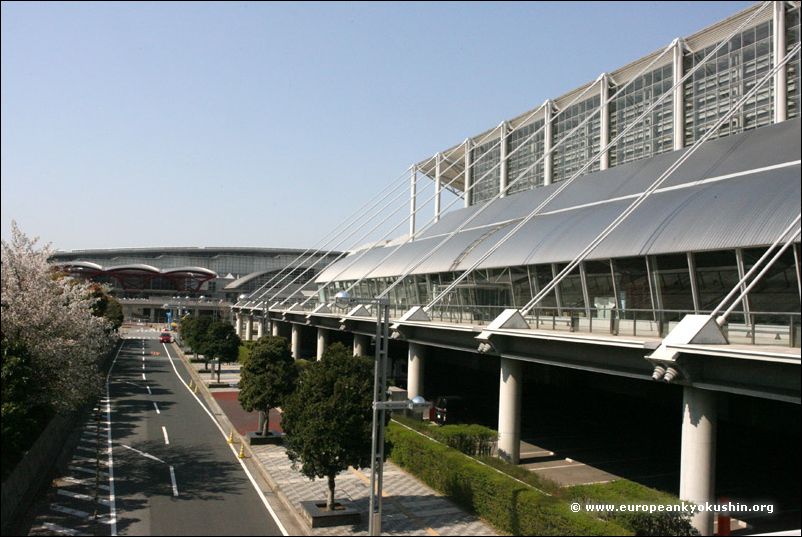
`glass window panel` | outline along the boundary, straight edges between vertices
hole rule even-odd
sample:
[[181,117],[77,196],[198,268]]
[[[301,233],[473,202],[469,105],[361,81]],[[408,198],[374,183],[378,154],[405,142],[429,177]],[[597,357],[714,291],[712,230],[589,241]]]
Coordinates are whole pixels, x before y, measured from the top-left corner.
[[594,310],[594,317],[604,318],[608,318],[610,310],[615,307],[615,297],[613,285],[612,273],[608,262],[596,261],[587,261],[585,265],[586,278],[590,305]]
[[498,139],[496,138],[474,148],[471,152],[471,156],[473,164],[471,176],[473,187],[471,191],[471,204],[476,204],[493,198],[499,191],[499,180],[500,144]]
[[[564,308],[569,308],[573,309],[578,308],[583,309],[585,306],[580,273],[577,266],[573,271],[563,278],[559,284],[560,291],[561,305]],[[557,264],[556,269],[558,274],[568,265],[566,264]]]
[[661,310],[683,310],[689,312],[694,312],[693,295],[691,285],[690,274],[686,254],[674,254],[668,255],[654,256],[652,268],[653,283]]
[[614,268],[619,300],[619,309],[623,311],[640,310],[636,313],[628,314],[629,318],[647,319],[652,317],[652,303],[645,257],[634,257],[632,258],[622,258],[614,260]]
[[[729,292],[735,287],[739,280],[735,254],[734,250],[699,252],[694,254],[694,260],[696,267],[696,278],[700,301],[700,310],[705,311],[712,311]],[[741,310],[740,302],[736,309]]]
[[[570,178],[592,157],[600,151],[600,115],[598,111],[601,98],[597,95],[591,98],[575,104],[561,112],[554,121],[553,128],[553,139],[556,147],[552,153],[553,165],[553,181],[555,182]],[[575,128],[590,114],[594,115],[585,125],[567,138],[565,136]],[[599,170],[599,160],[597,159],[584,173],[588,173]]]
[[[750,292],[748,297],[750,306],[750,312],[754,313],[765,312],[800,312],[799,291],[797,282],[794,252],[789,248],[774,264]],[[767,248],[743,249],[743,255],[745,271],[748,271],[763,254]],[[757,322],[770,322],[767,320]]]
[[[770,68],[772,60],[771,33],[771,22],[766,22],[755,28],[747,29],[719,50],[716,59],[709,60],[693,76],[693,83],[687,83],[684,88],[685,102],[685,143],[690,146],[697,140],[747,92]],[[714,134],[713,138],[737,133],[771,123],[773,109],[773,89],[768,82],[765,91],[758,92]],[[685,55],[684,66],[686,73],[698,65],[715,48],[715,44],[701,51]]]

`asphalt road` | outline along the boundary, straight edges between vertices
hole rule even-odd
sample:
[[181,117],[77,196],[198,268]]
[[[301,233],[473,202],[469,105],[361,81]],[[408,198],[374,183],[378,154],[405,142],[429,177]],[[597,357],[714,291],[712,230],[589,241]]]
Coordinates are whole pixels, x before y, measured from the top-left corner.
[[278,535],[282,533],[231,447],[201,401],[187,387],[189,375],[182,363],[167,346],[158,342],[158,332],[132,332],[127,339],[111,371],[110,382],[112,454],[115,495],[113,508],[116,513],[116,532],[121,535]]

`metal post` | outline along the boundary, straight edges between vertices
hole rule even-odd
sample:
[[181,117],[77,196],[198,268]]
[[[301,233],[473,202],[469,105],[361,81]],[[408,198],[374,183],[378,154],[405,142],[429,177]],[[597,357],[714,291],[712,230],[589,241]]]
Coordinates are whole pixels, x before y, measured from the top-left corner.
[[413,165],[411,168],[410,185],[410,206],[409,229],[409,234],[410,238],[414,237],[416,225],[415,226],[416,210],[416,192],[417,170],[417,166]]
[[[609,115],[610,103],[606,104],[609,97],[610,76],[604,73],[599,77],[600,89],[600,102],[602,107],[600,121],[600,147],[605,148],[609,143],[610,138],[609,123]],[[599,162],[600,170],[605,170],[609,168],[609,151],[605,151],[600,157]]]
[[499,189],[500,197],[505,197],[508,182],[507,151],[507,140],[508,126],[506,122],[502,122],[499,127],[500,131],[500,148],[499,152],[500,156],[499,179]]
[[[773,1],[773,42],[774,48],[773,55],[775,64],[781,62],[786,54],[786,36],[785,1]],[[774,122],[777,123],[787,120],[787,66],[778,70],[774,76]]]
[[694,256],[692,252],[687,252],[687,260],[690,276],[690,283],[691,287],[695,313],[699,315],[700,307],[700,301],[697,282],[696,279],[696,273],[695,260]]
[[[673,102],[673,150],[684,149],[684,85],[679,85],[674,91],[672,96]],[[685,46],[683,41],[679,38],[674,40],[672,64],[673,70],[673,84],[680,80],[684,75],[683,55]]]
[[371,458],[371,471],[369,505],[369,536],[381,535],[382,492],[383,478],[384,434],[385,410],[378,405],[382,400],[385,392],[387,347],[389,343],[389,302],[385,297],[375,301],[377,311],[374,380],[373,414]]
[[553,166],[553,160],[551,151],[552,147],[552,128],[553,104],[550,99],[545,102],[544,117],[544,154],[546,155],[543,161],[544,177],[544,185],[548,185],[552,184]]
[[435,186],[434,209],[434,222],[438,222],[440,218],[441,208],[441,192],[442,188],[441,165],[442,158],[441,153],[437,153],[435,157]]
[[466,208],[470,206],[471,194],[471,168],[472,164],[471,160],[472,141],[468,138],[465,142],[464,167],[464,207]]

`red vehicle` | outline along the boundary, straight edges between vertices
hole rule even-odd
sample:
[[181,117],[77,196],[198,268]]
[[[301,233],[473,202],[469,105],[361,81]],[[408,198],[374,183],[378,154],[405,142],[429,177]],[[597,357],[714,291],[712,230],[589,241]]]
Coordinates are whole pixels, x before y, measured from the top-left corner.
[[162,332],[159,339],[161,343],[168,343],[172,342],[172,337],[170,333],[166,332]]

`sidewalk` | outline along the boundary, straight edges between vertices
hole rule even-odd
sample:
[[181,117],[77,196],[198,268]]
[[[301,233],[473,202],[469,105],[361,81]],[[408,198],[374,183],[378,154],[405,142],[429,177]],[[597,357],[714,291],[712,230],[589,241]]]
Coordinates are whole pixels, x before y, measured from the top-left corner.
[[[496,530],[473,515],[469,514],[444,497],[389,461],[384,464],[382,535],[497,535]],[[293,469],[283,446],[265,445],[251,446],[245,443],[245,451],[256,463],[259,471],[285,505],[297,517],[297,525],[305,529],[308,535],[367,535],[367,519],[370,469],[358,470],[352,468],[338,475],[336,481],[336,498],[350,500],[363,515],[361,524],[312,529],[302,520],[300,501],[326,499],[328,489],[325,480],[318,479],[311,481]],[[199,392],[211,407],[218,409],[222,427],[238,431],[241,442],[243,433],[256,429],[257,413],[246,413],[236,401],[236,384],[239,380],[239,364],[223,365],[219,385],[215,374],[213,382],[209,373],[199,373],[204,363],[192,363],[180,351],[178,355],[184,358],[196,383],[200,380],[202,386]],[[271,412],[269,428],[279,430],[280,425],[278,413]]]

